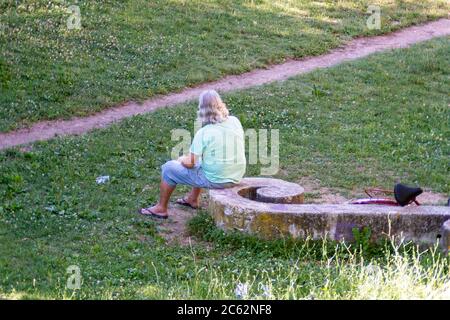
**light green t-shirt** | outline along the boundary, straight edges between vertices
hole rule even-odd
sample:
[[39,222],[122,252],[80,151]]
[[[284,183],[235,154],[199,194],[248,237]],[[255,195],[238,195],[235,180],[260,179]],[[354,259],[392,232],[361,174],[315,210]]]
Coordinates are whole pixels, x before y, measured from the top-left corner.
[[223,183],[230,182],[239,183],[245,173],[246,167],[246,163],[244,141],[244,132],[240,122],[235,116],[229,116],[226,120],[220,123],[206,125],[196,132],[189,151],[201,157],[201,166],[208,180],[215,183]]

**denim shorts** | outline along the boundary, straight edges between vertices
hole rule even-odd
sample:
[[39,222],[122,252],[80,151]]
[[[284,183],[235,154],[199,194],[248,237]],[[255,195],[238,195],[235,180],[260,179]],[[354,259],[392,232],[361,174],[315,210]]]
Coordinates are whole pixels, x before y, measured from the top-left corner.
[[222,183],[215,183],[208,180],[204,174],[203,169],[198,165],[190,169],[183,166],[180,162],[173,160],[167,162],[161,167],[162,173],[162,179],[168,184],[172,186],[176,186],[177,184],[186,185],[199,188],[212,189],[221,189],[231,187],[236,184],[232,182]]

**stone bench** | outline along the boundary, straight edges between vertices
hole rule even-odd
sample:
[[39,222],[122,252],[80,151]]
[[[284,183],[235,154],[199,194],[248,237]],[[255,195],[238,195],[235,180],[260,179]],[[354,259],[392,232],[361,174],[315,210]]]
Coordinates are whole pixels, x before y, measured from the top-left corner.
[[225,230],[237,230],[269,239],[285,237],[321,239],[326,238],[338,241],[354,241],[353,228],[369,227],[371,231],[371,241],[375,241],[391,236],[422,245],[434,245],[438,240],[443,248],[448,251],[450,244],[450,207],[438,206],[409,206],[403,207],[376,205],[335,204],[303,204],[304,199],[303,195],[304,190],[301,186],[278,179],[260,178],[246,178],[237,186],[229,189],[209,190],[209,211],[213,216],[217,226]]

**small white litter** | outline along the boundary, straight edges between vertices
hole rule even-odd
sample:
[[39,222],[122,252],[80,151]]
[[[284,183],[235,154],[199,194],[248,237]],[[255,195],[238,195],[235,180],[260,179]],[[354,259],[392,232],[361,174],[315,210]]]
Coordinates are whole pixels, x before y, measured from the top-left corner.
[[109,181],[110,180],[110,176],[100,176],[96,178],[96,183],[99,184],[103,184]]

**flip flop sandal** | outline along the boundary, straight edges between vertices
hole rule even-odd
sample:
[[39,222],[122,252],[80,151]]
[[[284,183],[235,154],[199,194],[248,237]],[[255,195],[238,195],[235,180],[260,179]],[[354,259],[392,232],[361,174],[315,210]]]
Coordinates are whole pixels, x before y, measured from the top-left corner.
[[181,198],[176,200],[176,204],[177,204],[189,207],[193,209],[198,209],[198,207],[194,206],[193,206],[188,202],[187,202],[185,198]]
[[168,215],[160,215],[155,213],[150,210],[150,206],[149,208],[143,208],[139,210],[139,212],[141,215],[154,217],[158,219],[168,219]]

